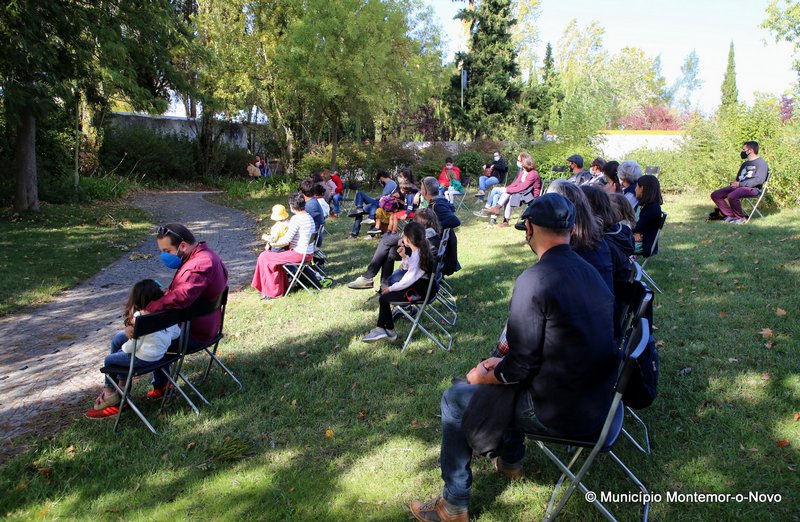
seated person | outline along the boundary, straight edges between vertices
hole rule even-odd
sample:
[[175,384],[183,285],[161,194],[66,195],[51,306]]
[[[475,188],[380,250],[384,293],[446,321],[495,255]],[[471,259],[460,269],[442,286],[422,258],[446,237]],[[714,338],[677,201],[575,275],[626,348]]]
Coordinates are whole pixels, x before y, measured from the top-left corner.
[[320,174],[322,178],[322,183],[325,189],[324,198],[326,202],[331,203],[333,199],[333,195],[336,193],[337,187],[336,183],[332,180],[331,175],[331,171],[328,169],[323,169]]
[[517,164],[520,169],[518,174],[514,181],[506,187],[494,187],[491,192],[484,208],[480,211],[473,213],[479,217],[487,217],[500,214],[502,208],[505,207],[504,214],[504,219],[499,227],[507,227],[514,206],[520,206],[523,196],[532,193],[532,197],[536,199],[540,194],[542,183],[536,170],[533,158],[526,152],[521,152],[518,157]]
[[334,193],[331,198],[331,203],[333,206],[330,216],[334,218],[338,218],[340,211],[340,205],[343,198],[343,185],[340,177],[336,171],[329,173],[330,181],[334,183],[335,188]]
[[642,170],[640,165],[634,161],[629,160],[621,163],[618,168],[618,175],[623,189],[623,193],[628,200],[631,206],[635,211],[639,203],[636,195],[636,189],[639,178],[642,176]]
[[709,219],[724,219],[724,221],[743,225],[747,220],[742,208],[740,199],[744,197],[753,197],[758,196],[767,177],[768,171],[768,166],[764,159],[758,156],[759,144],[755,141],[748,141],[743,143],[740,155],[744,162],[740,167],[738,176],[728,187],[724,187],[713,192],[710,197],[716,206],[715,210],[709,215]]
[[378,236],[387,231],[393,214],[400,211],[403,207],[405,200],[399,189],[391,194],[383,196],[379,199],[378,208],[375,214],[375,225],[367,232],[369,236],[373,237]]
[[623,225],[631,229],[636,226],[636,216],[627,198],[620,192],[617,193],[609,194],[612,206],[615,222]]
[[464,193],[464,188],[459,179],[455,177],[455,171],[448,171],[449,185],[445,192],[445,197],[451,204],[455,204],[455,195],[460,195]]
[[644,175],[638,179],[636,194],[640,206],[637,211],[638,217],[636,225],[633,229],[633,233],[635,241],[635,253],[647,256],[656,254],[658,250],[657,244],[654,251],[650,254],[661,223],[661,206],[663,202],[660,190],[660,184],[658,178],[652,175]]
[[415,209],[418,205],[416,202],[416,196],[419,190],[418,188],[408,181],[402,181],[400,184],[400,196],[404,207],[399,210],[392,213],[389,217],[389,222],[387,228],[388,233],[396,233],[399,226],[400,221],[413,218]]
[[267,248],[274,252],[278,252],[286,250],[286,246],[288,245],[288,241],[283,241],[289,226],[288,220],[289,216],[284,205],[277,204],[272,207],[271,219],[276,222],[272,226],[269,233],[262,236],[262,238],[267,244]]
[[248,164],[247,169],[248,176],[251,178],[257,178],[261,176],[261,174],[258,168],[255,164],[251,162],[251,163]]
[[566,159],[567,163],[568,169],[571,174],[571,176],[566,180],[577,185],[581,185],[590,181],[591,177],[590,173],[583,169],[584,162],[583,157],[577,154],[575,154]]
[[590,166],[589,171],[591,178],[585,184],[597,184],[603,186],[608,182],[604,175],[603,169],[606,164],[606,160],[601,157],[596,157],[592,162]]
[[312,217],[314,224],[314,230],[311,232],[315,232],[325,223],[325,217],[324,212],[318,198],[319,193],[318,184],[314,182],[310,177],[301,181],[300,186],[300,192],[304,198],[305,202],[304,211]]
[[283,296],[288,286],[288,277],[282,266],[288,263],[299,263],[314,254],[314,245],[312,239],[316,230],[313,218],[305,210],[307,200],[302,193],[294,193],[289,196],[288,200],[289,206],[293,215],[289,222],[289,227],[284,237],[284,241],[288,241],[288,249],[281,252],[274,252],[266,250],[259,255],[252,281],[253,288],[260,292],[264,300],[278,298]]
[[[356,238],[359,234],[362,223],[370,225],[375,224],[375,215],[380,197],[392,194],[397,191],[397,184],[391,178],[390,174],[385,171],[380,171],[377,175],[377,179],[383,188],[381,194],[376,198],[372,198],[363,192],[357,191],[355,197],[355,208],[349,212],[348,216],[355,218],[353,227],[350,236],[351,239]],[[368,219],[363,219],[364,214],[368,215]]]
[[459,180],[461,179],[461,173],[459,168],[455,166],[451,157],[447,157],[445,166],[440,173],[438,180],[439,185],[438,194],[439,196],[443,196],[449,186],[451,177],[450,173],[452,172],[453,177]]
[[[389,233],[382,237],[370,262],[365,273],[346,285],[350,289],[374,289],[374,278],[380,270],[381,286],[386,286],[389,278],[393,271],[395,262],[400,259],[397,249],[401,236],[395,233]],[[441,232],[436,214],[429,208],[420,209],[414,214],[413,221],[422,224],[425,228],[428,240],[434,253],[438,250]]]
[[611,251],[603,235],[603,231],[599,222],[593,214],[588,200],[579,186],[562,179],[558,179],[552,182],[548,188],[548,193],[557,193],[567,198],[575,208],[575,228],[571,237],[571,246],[573,251],[596,269],[611,292],[614,293],[613,272],[613,263]]
[[494,151],[493,156],[493,162],[488,165],[483,165],[484,172],[479,179],[479,190],[476,192],[475,197],[484,197],[486,190],[499,183],[506,178],[508,171],[508,167],[506,161],[501,155],[500,151]]
[[260,155],[255,155],[255,165],[259,170],[261,177],[269,177],[271,174],[268,162],[262,159]]
[[[179,338],[181,331],[177,324],[163,330],[141,337],[136,341],[130,339],[122,332],[116,336],[112,342],[110,354],[104,359],[104,366],[122,366],[129,369],[134,343],[136,343],[135,366],[144,366],[161,360],[174,341]],[[131,290],[124,308],[125,327],[132,325],[136,318],[144,313],[147,305],[156,300],[162,298],[164,294],[160,286],[153,279],[144,279],[135,284]],[[118,413],[121,396],[110,382],[114,379],[123,390],[127,375],[127,370],[125,374],[117,375],[110,374],[105,377],[105,387],[95,401],[93,408],[84,413],[87,417],[96,419],[109,417]],[[168,380],[162,370],[153,372],[153,389],[165,388]]]
[[316,184],[315,188],[314,197],[322,210],[323,218],[323,225],[330,213],[330,206],[325,197],[326,190],[325,186],[320,184]]
[[401,268],[405,271],[398,281],[381,288],[379,300],[379,314],[376,327],[362,338],[362,342],[375,342],[382,339],[397,340],[390,303],[401,301],[411,301],[424,299],[432,276],[435,269],[435,259],[427,240],[424,226],[418,223],[411,222],[403,230],[402,242],[397,249],[398,254],[401,258]]
[[622,187],[618,175],[619,162],[615,161],[608,161],[602,169],[602,173],[605,178],[605,183],[601,183],[603,190],[610,194],[613,193],[622,193]]
[[575,219],[574,207],[561,195],[547,194],[534,200],[523,214],[527,243],[538,258],[537,262],[521,274],[514,286],[507,323],[507,354],[503,357],[493,357],[480,362],[466,375],[467,383],[456,383],[444,392],[441,402],[442,437],[440,463],[444,487],[441,496],[430,502],[413,502],[409,510],[416,520],[467,522],[472,481],[471,462],[474,454],[493,456],[495,469],[508,478],[522,478],[525,432],[549,433],[564,437],[588,437],[600,431],[611,403],[621,356],[612,339],[613,297],[596,271],[570,249],[570,235]]

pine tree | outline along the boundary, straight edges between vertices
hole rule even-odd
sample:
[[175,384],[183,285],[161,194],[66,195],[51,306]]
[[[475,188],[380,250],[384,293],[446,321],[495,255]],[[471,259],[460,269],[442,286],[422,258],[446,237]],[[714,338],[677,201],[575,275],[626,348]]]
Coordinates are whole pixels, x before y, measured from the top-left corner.
[[545,59],[544,57],[543,79],[542,77],[544,83],[547,83],[548,81],[555,72],[555,67],[553,55],[552,46],[549,41],[546,46]]
[[729,48],[727,68],[721,88],[722,97],[721,98],[721,110],[726,111],[736,106],[738,102],[738,92],[736,84],[736,74],[735,67],[734,46],[732,41]]
[[486,0],[479,3],[474,10],[463,9],[459,14],[459,18],[472,20],[468,53],[459,53],[456,58],[467,72],[467,84],[465,92],[463,110],[460,104],[461,77],[460,72],[452,77],[448,99],[453,117],[460,128],[470,137],[499,137],[505,128],[512,122],[515,105],[520,96],[519,72],[511,30],[515,22],[512,16],[511,0]]

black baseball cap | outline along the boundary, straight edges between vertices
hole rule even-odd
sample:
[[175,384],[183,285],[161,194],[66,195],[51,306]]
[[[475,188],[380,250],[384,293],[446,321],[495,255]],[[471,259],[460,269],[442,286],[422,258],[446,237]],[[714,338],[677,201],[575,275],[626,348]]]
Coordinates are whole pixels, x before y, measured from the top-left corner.
[[556,193],[547,193],[533,200],[522,214],[522,220],[514,226],[520,230],[525,230],[525,221],[531,221],[531,223],[548,229],[563,230],[572,228],[575,223],[575,207],[568,199],[561,195]]
[[574,154],[569,157],[568,157],[566,161],[575,163],[579,168],[583,168],[584,162],[584,161],[583,157],[577,154]]

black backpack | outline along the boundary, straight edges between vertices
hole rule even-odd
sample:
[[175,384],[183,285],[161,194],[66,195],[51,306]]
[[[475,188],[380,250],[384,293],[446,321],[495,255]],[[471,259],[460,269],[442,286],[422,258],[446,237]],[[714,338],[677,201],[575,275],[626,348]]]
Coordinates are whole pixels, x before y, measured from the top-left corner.
[[648,342],[644,351],[638,360],[636,369],[632,375],[625,392],[623,395],[623,401],[625,405],[633,409],[641,409],[649,407],[653,402],[657,394],[657,390],[659,369],[659,358],[654,337],[650,334]]

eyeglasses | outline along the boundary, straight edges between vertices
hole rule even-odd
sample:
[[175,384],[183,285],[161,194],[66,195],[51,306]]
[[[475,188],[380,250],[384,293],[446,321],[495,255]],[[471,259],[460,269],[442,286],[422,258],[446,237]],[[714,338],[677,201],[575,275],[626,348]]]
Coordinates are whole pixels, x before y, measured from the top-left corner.
[[161,236],[171,235],[176,237],[182,242],[186,242],[182,236],[176,232],[165,226],[160,226],[156,230],[156,235]]

